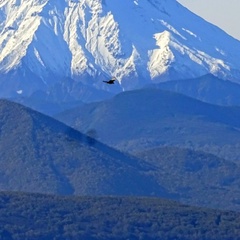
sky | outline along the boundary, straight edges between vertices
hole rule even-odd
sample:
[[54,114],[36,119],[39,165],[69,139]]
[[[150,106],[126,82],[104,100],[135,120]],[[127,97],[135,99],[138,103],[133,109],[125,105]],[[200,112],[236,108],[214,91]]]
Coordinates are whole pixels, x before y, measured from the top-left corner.
[[239,15],[240,9],[240,0],[179,0],[177,1],[189,9],[209,22],[210,22],[219,27],[232,36],[240,40],[240,13]]

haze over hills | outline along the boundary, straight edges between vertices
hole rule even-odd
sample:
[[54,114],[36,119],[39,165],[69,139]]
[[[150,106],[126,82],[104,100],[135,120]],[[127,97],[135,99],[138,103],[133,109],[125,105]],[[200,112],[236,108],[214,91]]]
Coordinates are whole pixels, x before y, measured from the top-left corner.
[[122,93],[108,100],[102,102],[86,104],[57,116],[58,119],[75,128],[83,132],[93,128],[96,131],[98,139],[103,142],[110,145],[126,151],[136,151],[164,145],[173,145],[182,147],[202,150],[216,154],[227,159],[240,160],[239,152],[240,132],[239,133],[240,121],[240,107],[225,107],[208,104],[177,93],[156,89],[142,89]]
[[[88,89],[77,95],[73,92],[76,85],[80,88],[88,87],[118,93],[123,89],[128,90],[137,88],[148,83],[197,77],[209,73],[219,77],[239,83],[240,75],[240,60],[238,52],[240,52],[240,42],[228,35],[223,31],[194,14],[174,0],[157,1],[157,0],[136,1],[132,0],[87,0],[81,1],[31,0],[27,1],[4,0],[0,1],[0,50],[1,54],[0,61],[0,97],[6,97],[29,96],[39,90],[51,95],[55,85],[61,86],[69,86],[57,97],[62,98],[69,97],[79,101]],[[111,76],[115,76],[120,82],[114,86],[110,88],[101,82]],[[73,79],[75,84],[68,84],[69,79]]]

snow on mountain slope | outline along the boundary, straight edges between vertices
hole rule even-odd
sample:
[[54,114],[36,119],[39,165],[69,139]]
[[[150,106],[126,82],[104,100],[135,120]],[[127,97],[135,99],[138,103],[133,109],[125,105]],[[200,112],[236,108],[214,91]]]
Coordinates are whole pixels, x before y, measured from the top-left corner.
[[150,82],[158,82],[199,76],[210,72],[218,77],[240,83],[240,42],[228,35],[220,29],[192,13],[181,5],[175,0],[63,0],[30,0],[26,1],[14,0],[0,0],[0,96],[11,96],[17,94],[28,95],[38,90],[46,91],[56,83],[70,77],[76,81],[92,86],[98,89],[109,90],[106,85],[102,85],[102,80],[115,75],[120,83],[122,88],[127,90],[136,88]]

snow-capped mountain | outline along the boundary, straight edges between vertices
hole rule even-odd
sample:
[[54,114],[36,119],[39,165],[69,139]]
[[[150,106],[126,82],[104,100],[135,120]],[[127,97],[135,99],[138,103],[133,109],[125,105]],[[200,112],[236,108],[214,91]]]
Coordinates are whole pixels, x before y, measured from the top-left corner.
[[189,11],[175,0],[39,0],[0,0],[0,95],[6,97],[20,94],[26,96],[38,90],[48,91],[52,87],[71,78],[75,81],[98,89],[110,91],[108,87],[101,81],[114,75],[120,82],[112,88],[116,92],[137,88],[145,84],[170,80],[197,77],[209,73],[213,74],[218,77],[240,83],[240,42],[227,34],[225,32]]

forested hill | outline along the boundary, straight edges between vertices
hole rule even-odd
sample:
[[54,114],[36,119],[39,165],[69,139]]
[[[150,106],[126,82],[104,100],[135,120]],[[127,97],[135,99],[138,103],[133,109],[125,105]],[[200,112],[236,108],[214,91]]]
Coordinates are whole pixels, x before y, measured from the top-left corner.
[[23,239],[28,240],[65,239],[104,240],[109,239],[113,240],[128,239],[142,239],[146,240],[151,239],[174,239],[195,240],[193,239],[210,240],[239,239],[240,233],[240,213],[207,209],[187,206],[169,200],[154,198],[118,197],[63,197],[52,195],[30,194],[22,193],[0,192],[0,239],[10,240],[16,240]]

